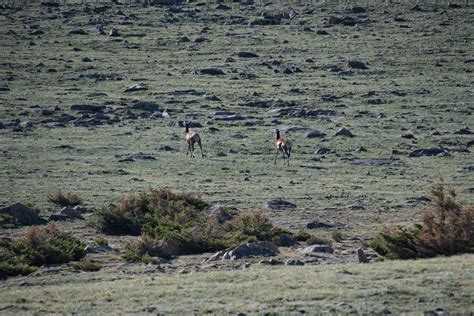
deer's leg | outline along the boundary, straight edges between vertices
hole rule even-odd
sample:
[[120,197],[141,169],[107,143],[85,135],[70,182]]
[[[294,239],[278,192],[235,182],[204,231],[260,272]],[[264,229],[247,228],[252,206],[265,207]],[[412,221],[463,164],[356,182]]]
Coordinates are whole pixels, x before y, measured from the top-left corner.
[[276,164],[277,158],[279,151],[279,150],[277,147],[274,161],[274,164]]
[[198,143],[199,146],[201,151],[202,156],[204,159],[204,156],[202,148],[201,140],[199,140]]
[[195,148],[194,147],[194,143],[195,142],[191,143],[191,157],[195,158],[193,157],[195,157],[194,152]]

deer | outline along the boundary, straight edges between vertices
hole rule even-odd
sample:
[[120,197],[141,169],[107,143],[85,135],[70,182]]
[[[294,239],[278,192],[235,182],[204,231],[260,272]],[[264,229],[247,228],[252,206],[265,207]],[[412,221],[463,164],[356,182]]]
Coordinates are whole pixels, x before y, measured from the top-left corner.
[[274,163],[276,165],[277,157],[280,151],[284,154],[284,159],[286,159],[287,164],[289,167],[289,161],[291,153],[291,143],[288,137],[284,137],[280,136],[280,132],[279,129],[275,129],[275,137],[276,153]]
[[189,123],[185,122],[185,133],[186,133],[185,137],[188,147],[187,146],[187,151],[186,155],[191,154],[191,158],[195,158],[194,151],[194,146],[197,142],[200,148],[202,157],[204,158],[204,156],[202,148],[201,139],[200,135],[196,132],[190,131],[189,128]]

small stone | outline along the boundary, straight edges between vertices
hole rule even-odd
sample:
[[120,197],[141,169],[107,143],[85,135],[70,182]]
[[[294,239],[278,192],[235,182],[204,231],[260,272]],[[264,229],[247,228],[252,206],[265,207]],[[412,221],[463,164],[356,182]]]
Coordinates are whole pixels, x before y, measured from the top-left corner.
[[338,130],[334,135],[335,136],[339,136],[354,137],[354,136],[351,131],[345,128],[342,128]]

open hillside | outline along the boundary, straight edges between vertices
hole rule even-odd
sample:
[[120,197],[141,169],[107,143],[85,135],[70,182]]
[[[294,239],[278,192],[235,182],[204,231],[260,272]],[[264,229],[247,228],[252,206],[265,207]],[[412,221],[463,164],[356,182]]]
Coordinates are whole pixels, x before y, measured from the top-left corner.
[[[438,312],[473,313],[473,255],[406,262],[381,262],[368,243],[385,227],[417,224],[430,199],[426,191],[441,176],[456,188],[461,202],[474,204],[473,44],[474,7],[469,2],[417,1],[329,1],[152,1],[143,3],[112,1],[22,3],[4,0],[0,5],[0,209],[19,202],[39,211],[39,216],[88,245],[106,240],[112,251],[86,254],[103,267],[99,272],[80,272],[70,264],[43,266],[29,276],[14,277],[0,283],[0,314],[35,313],[199,313],[334,312],[339,313]],[[296,247],[282,247],[274,262],[261,262],[261,258],[206,261],[213,253],[173,256],[151,264],[125,262],[123,256],[128,242],[140,240],[139,234],[109,235],[97,228],[97,211],[115,205],[119,198],[152,188],[196,193],[208,204],[242,212],[259,209],[281,231],[309,233],[315,244],[326,244],[333,252],[309,256]],[[58,190],[81,197],[81,217],[59,214],[61,208],[51,201]],[[275,166],[275,128],[292,141],[291,158],[287,167],[280,152]],[[185,122],[201,136],[204,156],[196,144],[195,159],[186,154]],[[0,216],[0,238],[23,238],[30,226],[4,225]],[[277,266],[288,259],[301,260],[303,267]],[[358,248],[364,249],[371,264],[359,264]]]

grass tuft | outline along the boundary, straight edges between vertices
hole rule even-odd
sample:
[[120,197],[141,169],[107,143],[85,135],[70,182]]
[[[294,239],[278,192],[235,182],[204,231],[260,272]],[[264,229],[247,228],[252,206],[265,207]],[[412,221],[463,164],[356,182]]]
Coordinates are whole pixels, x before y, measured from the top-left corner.
[[81,197],[80,198],[77,194],[71,193],[64,194],[61,190],[58,190],[58,191],[48,194],[48,201],[49,201],[55,204],[63,207],[66,206],[73,206],[77,205],[82,204],[83,201]]

